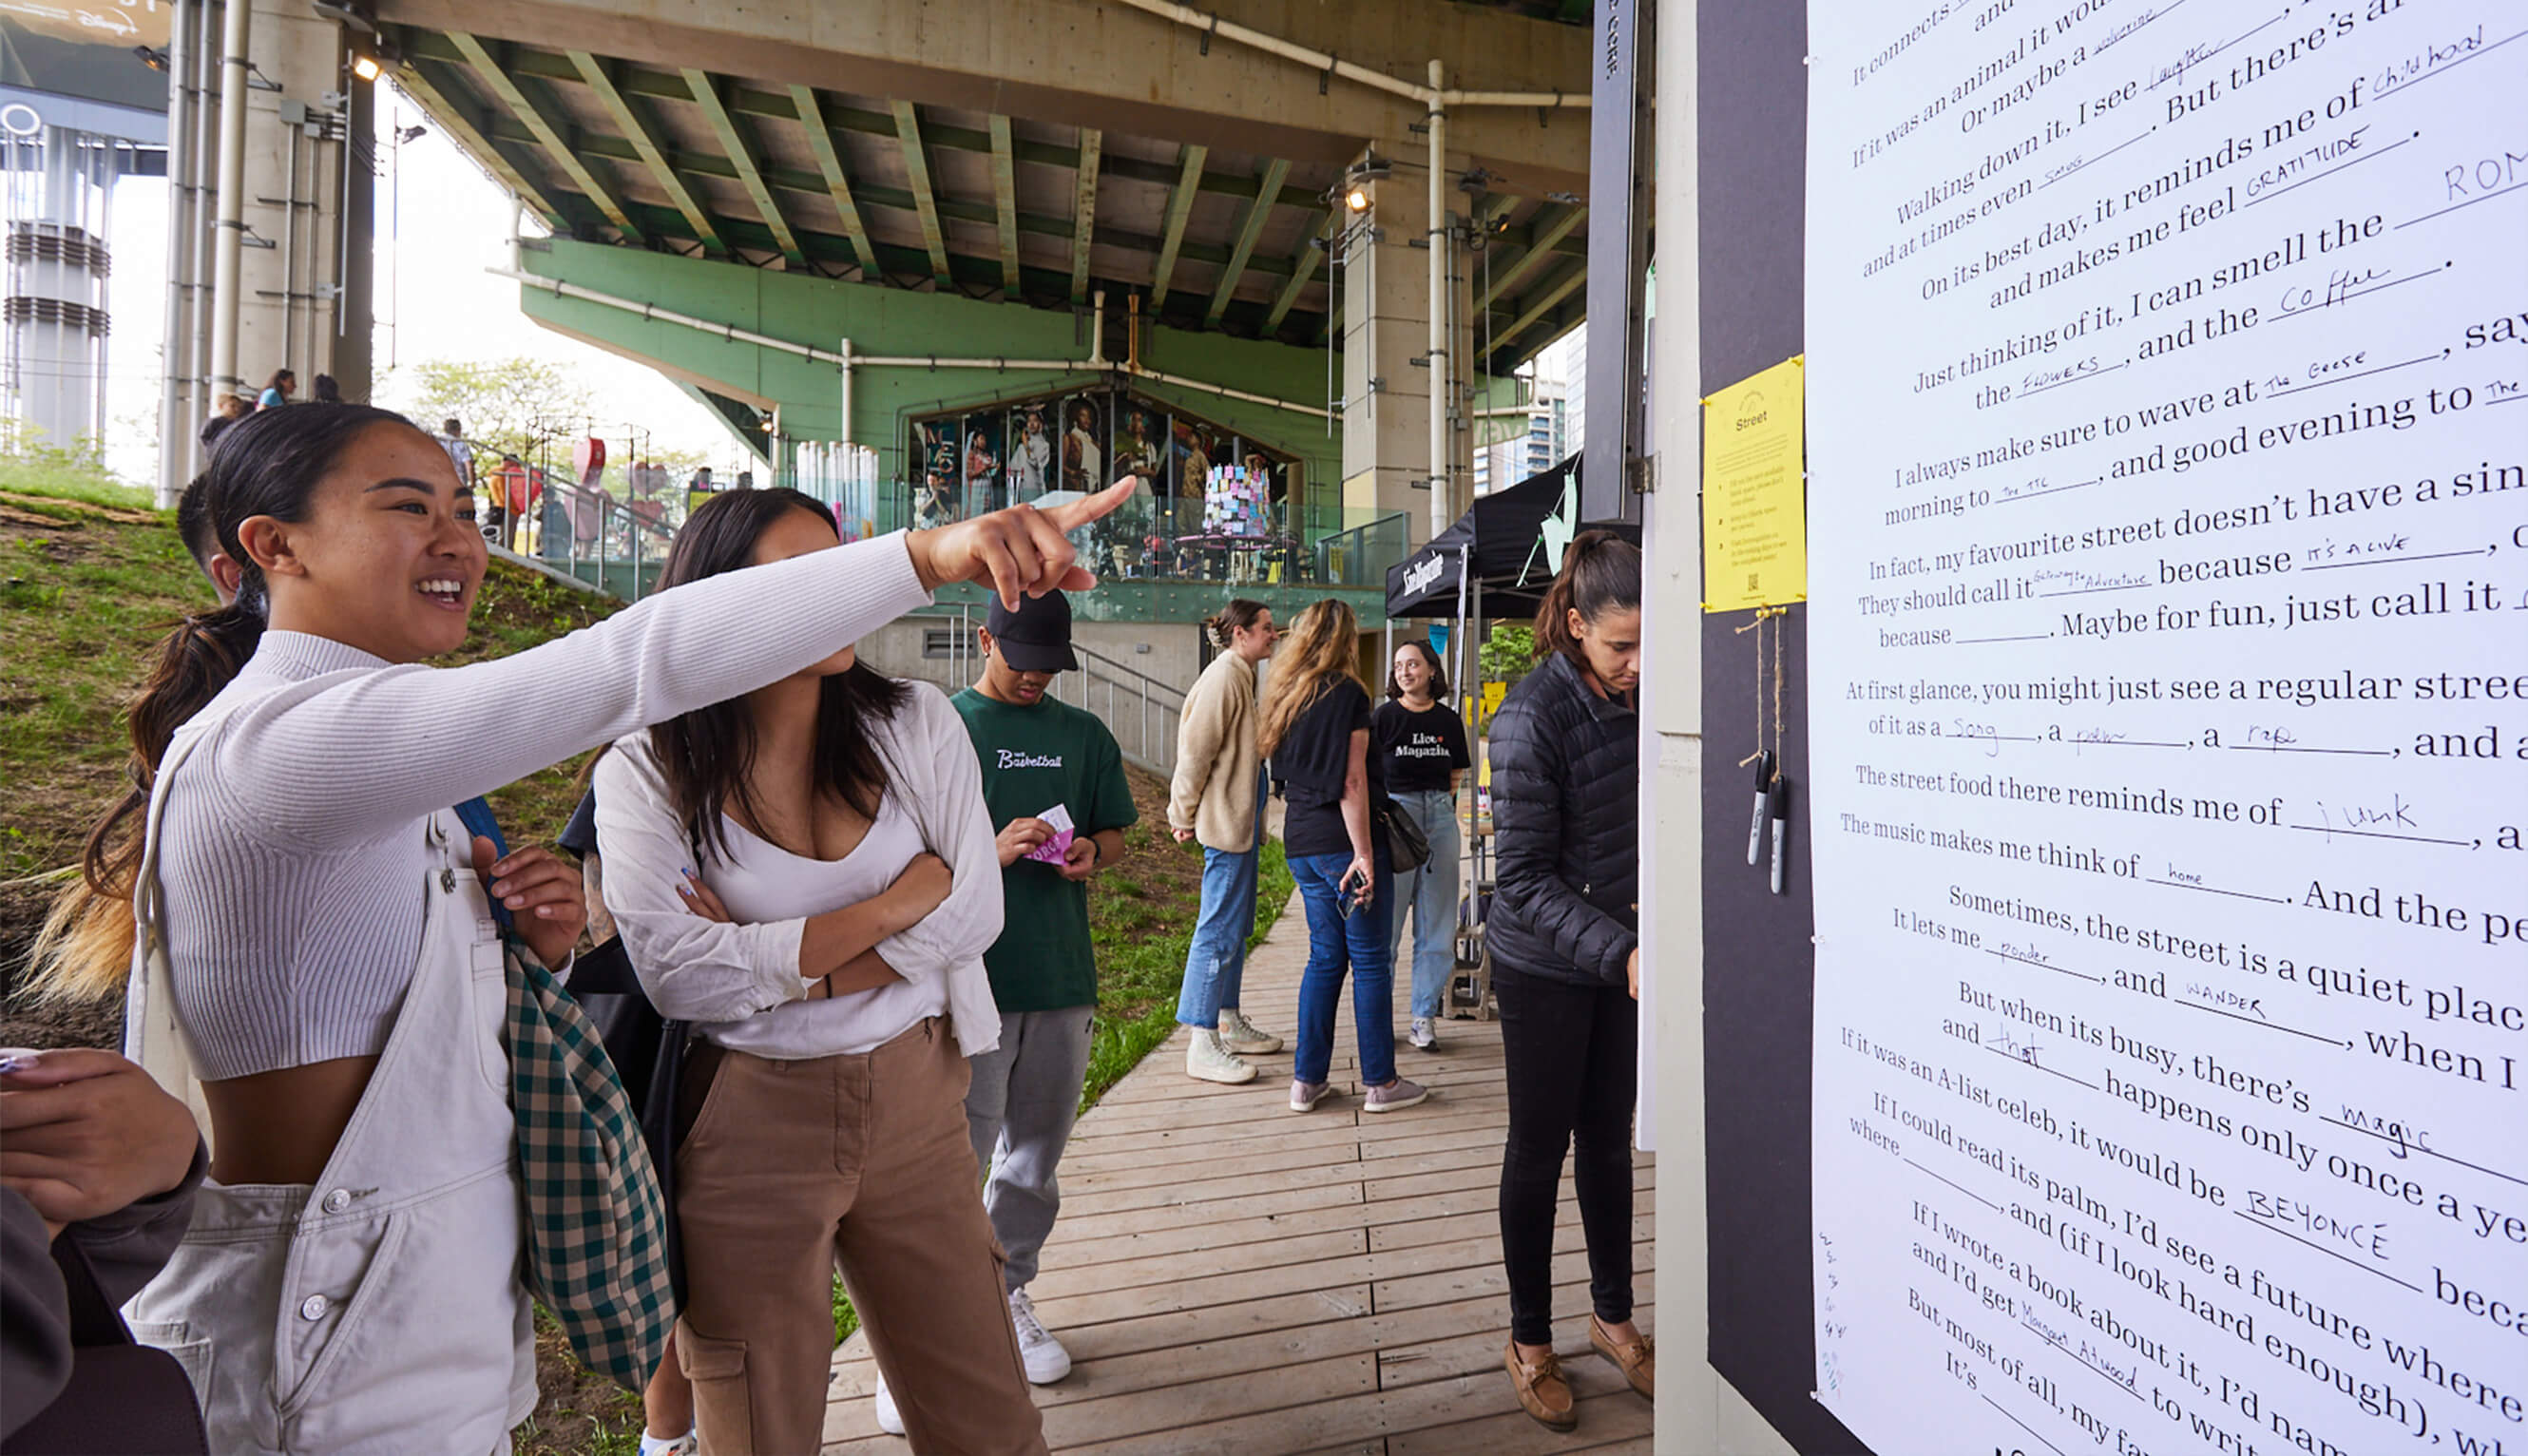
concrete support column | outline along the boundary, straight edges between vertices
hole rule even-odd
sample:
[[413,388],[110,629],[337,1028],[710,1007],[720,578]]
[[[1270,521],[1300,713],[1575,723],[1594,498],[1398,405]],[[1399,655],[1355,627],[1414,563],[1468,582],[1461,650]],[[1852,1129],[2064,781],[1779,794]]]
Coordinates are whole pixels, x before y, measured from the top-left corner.
[[[1428,501],[1420,488],[1429,476],[1434,375],[1427,362],[1431,331],[1431,279],[1426,244],[1430,219],[1426,181],[1419,168],[1396,167],[1388,177],[1364,182],[1373,205],[1356,220],[1342,279],[1344,525],[1357,526],[1377,515],[1403,513],[1414,541],[1427,539]],[[1418,155],[1419,137],[1371,149],[1390,162]]]
[[212,300],[214,390],[255,394],[279,367],[296,373],[298,400],[308,399],[316,373],[333,374],[348,399],[365,400],[370,392],[372,320],[369,217],[375,182],[370,87],[350,75],[344,33],[339,25],[288,0],[237,0],[252,7],[245,32],[248,66],[228,69],[220,99],[224,133],[232,114],[239,118],[237,196],[220,198],[220,217],[237,219],[234,241],[223,237]]

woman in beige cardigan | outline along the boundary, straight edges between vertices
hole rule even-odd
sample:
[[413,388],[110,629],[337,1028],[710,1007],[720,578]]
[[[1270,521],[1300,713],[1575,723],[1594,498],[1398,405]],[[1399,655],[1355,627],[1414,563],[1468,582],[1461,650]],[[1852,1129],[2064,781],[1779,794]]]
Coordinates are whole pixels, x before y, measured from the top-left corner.
[[1206,849],[1200,913],[1188,952],[1177,1020],[1194,1029],[1187,1056],[1188,1076],[1231,1085],[1250,1081],[1258,1074],[1240,1056],[1278,1052],[1284,1040],[1254,1027],[1238,1011],[1240,980],[1256,909],[1257,863],[1263,836],[1263,762],[1257,747],[1257,666],[1270,654],[1278,636],[1269,607],[1238,598],[1202,625],[1219,655],[1197,680],[1184,706],[1169,809],[1170,824],[1178,842],[1198,839]]

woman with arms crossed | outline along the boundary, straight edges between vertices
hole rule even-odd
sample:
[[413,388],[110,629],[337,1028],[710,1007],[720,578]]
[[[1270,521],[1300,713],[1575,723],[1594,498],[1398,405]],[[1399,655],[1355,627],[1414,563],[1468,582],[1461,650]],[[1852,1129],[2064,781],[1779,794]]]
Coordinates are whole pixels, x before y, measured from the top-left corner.
[[[844,647],[784,679],[626,737],[597,764],[593,784],[609,909],[652,1003],[698,1034],[681,1076],[675,1173],[688,1300],[675,1344],[694,1390],[702,1447],[712,1456],[813,1452],[820,1442],[832,1347],[831,1274],[838,1264],[918,1449],[973,1455],[1044,1451],[1009,1314],[965,1116],[969,1057],[995,1049],[1001,1026],[982,958],[1002,929],[1000,861],[974,751],[960,715],[935,689],[882,677]],[[694,513],[668,556],[665,598],[744,568],[843,550],[822,504],[789,489],[721,494]]]
[[[487,567],[484,541],[458,514],[455,473],[434,440],[392,412],[348,405],[259,413],[233,429],[211,466],[209,512],[224,553],[243,567],[237,602],[180,627],[132,708],[135,789],[91,837],[84,909],[51,962],[54,985],[110,991],[132,963],[131,895],[145,877],[158,891],[151,931],[165,946],[175,1018],[202,1082],[215,1154],[188,1232],[165,1272],[129,1308],[136,1333],[184,1359],[200,1386],[213,1448],[224,1452],[496,1451],[535,1402],[532,1333],[504,1044],[505,979],[484,888],[511,909],[534,952],[560,966],[584,914],[575,874],[541,851],[491,863],[445,807],[618,736],[793,675],[955,580],[991,580],[1005,595],[1085,583],[1064,535],[1127,498],[1119,490],[1046,515],[1017,509],[933,534],[884,538],[653,598],[588,630],[510,657],[444,670],[420,665],[458,647]],[[129,821],[150,809],[150,856]],[[497,712],[511,728],[486,738],[473,730]]]

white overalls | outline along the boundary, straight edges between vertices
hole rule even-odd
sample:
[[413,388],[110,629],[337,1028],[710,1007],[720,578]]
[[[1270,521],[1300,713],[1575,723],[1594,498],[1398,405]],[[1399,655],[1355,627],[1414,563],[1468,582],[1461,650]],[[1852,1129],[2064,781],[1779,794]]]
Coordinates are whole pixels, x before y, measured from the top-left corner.
[[[201,1185],[190,1228],[168,1267],[126,1309],[136,1338],[177,1355],[200,1396],[212,1450],[228,1453],[500,1453],[536,1403],[531,1299],[521,1280],[523,1229],[503,1039],[506,992],[500,942],[486,895],[470,866],[470,839],[451,810],[418,822],[438,864],[419,887],[427,906],[413,977],[372,1078],[316,1185]],[[127,1048],[164,1086],[200,1106],[157,939],[156,851],[167,787],[197,730],[159,773],[137,908],[142,926],[129,1007]]]

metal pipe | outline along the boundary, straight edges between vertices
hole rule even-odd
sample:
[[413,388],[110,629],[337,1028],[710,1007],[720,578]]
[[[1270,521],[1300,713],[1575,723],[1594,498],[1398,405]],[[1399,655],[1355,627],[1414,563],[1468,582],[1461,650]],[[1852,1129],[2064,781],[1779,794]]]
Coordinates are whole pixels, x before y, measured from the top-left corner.
[[296,336],[296,241],[298,230],[298,172],[300,128],[289,127],[286,154],[280,260],[283,272],[280,297],[282,313],[280,335],[284,367],[292,367],[309,373],[308,397],[312,398],[313,355],[293,358]]
[[838,360],[840,368],[840,404],[841,408],[839,438],[841,443],[849,447],[855,441],[853,418],[854,392],[854,365],[852,343],[847,336],[838,340]]
[[187,281],[182,338],[184,373],[180,411],[192,427],[184,438],[184,476],[189,479],[203,464],[198,428],[216,406],[208,376],[209,300],[204,286],[211,269],[211,230],[206,224],[206,212],[212,204],[209,144],[216,93],[211,88],[213,59],[211,4],[200,0],[193,7],[191,72],[193,121],[189,153],[184,159],[192,202],[187,222]]
[[192,143],[191,100],[186,78],[193,48],[186,32],[190,15],[201,7],[202,0],[176,0],[176,12],[171,20],[167,73],[170,78],[167,261],[160,399],[160,450],[155,500],[161,509],[174,506],[187,477],[181,442],[196,428],[184,415],[180,385],[183,351],[180,346],[184,288],[189,282],[184,245],[192,203],[181,171]]
[[1123,0],[1128,5],[1182,26],[1265,51],[1322,74],[1328,74],[1408,99],[1429,103],[1540,108],[1586,108],[1591,102],[1587,93],[1488,91],[1442,92],[1437,83],[1427,88],[1251,28],[1169,0]]
[[513,269],[492,268],[486,272],[564,297],[578,299],[640,314],[644,319],[671,323],[734,341],[776,349],[809,360],[852,366],[945,369],[1034,370],[1073,372],[1095,369],[1110,370],[1149,382],[1192,390],[1223,397],[1323,417],[1329,412],[1321,405],[1296,402],[1132,365],[1077,359],[1042,359],[838,353],[783,339]]
[[1443,64],[1436,58],[1429,63],[1431,104],[1428,113],[1428,273],[1429,286],[1427,331],[1429,401],[1429,484],[1430,537],[1435,540],[1452,524],[1448,464],[1448,410],[1452,375],[1446,309],[1448,237],[1446,145],[1446,110],[1437,97],[1443,93]]
[[245,124],[250,95],[248,47],[253,0],[227,0],[222,42],[222,99],[218,183],[218,228],[215,255],[211,359],[212,387],[241,391],[245,383],[237,371],[240,307],[240,256],[243,233]]

